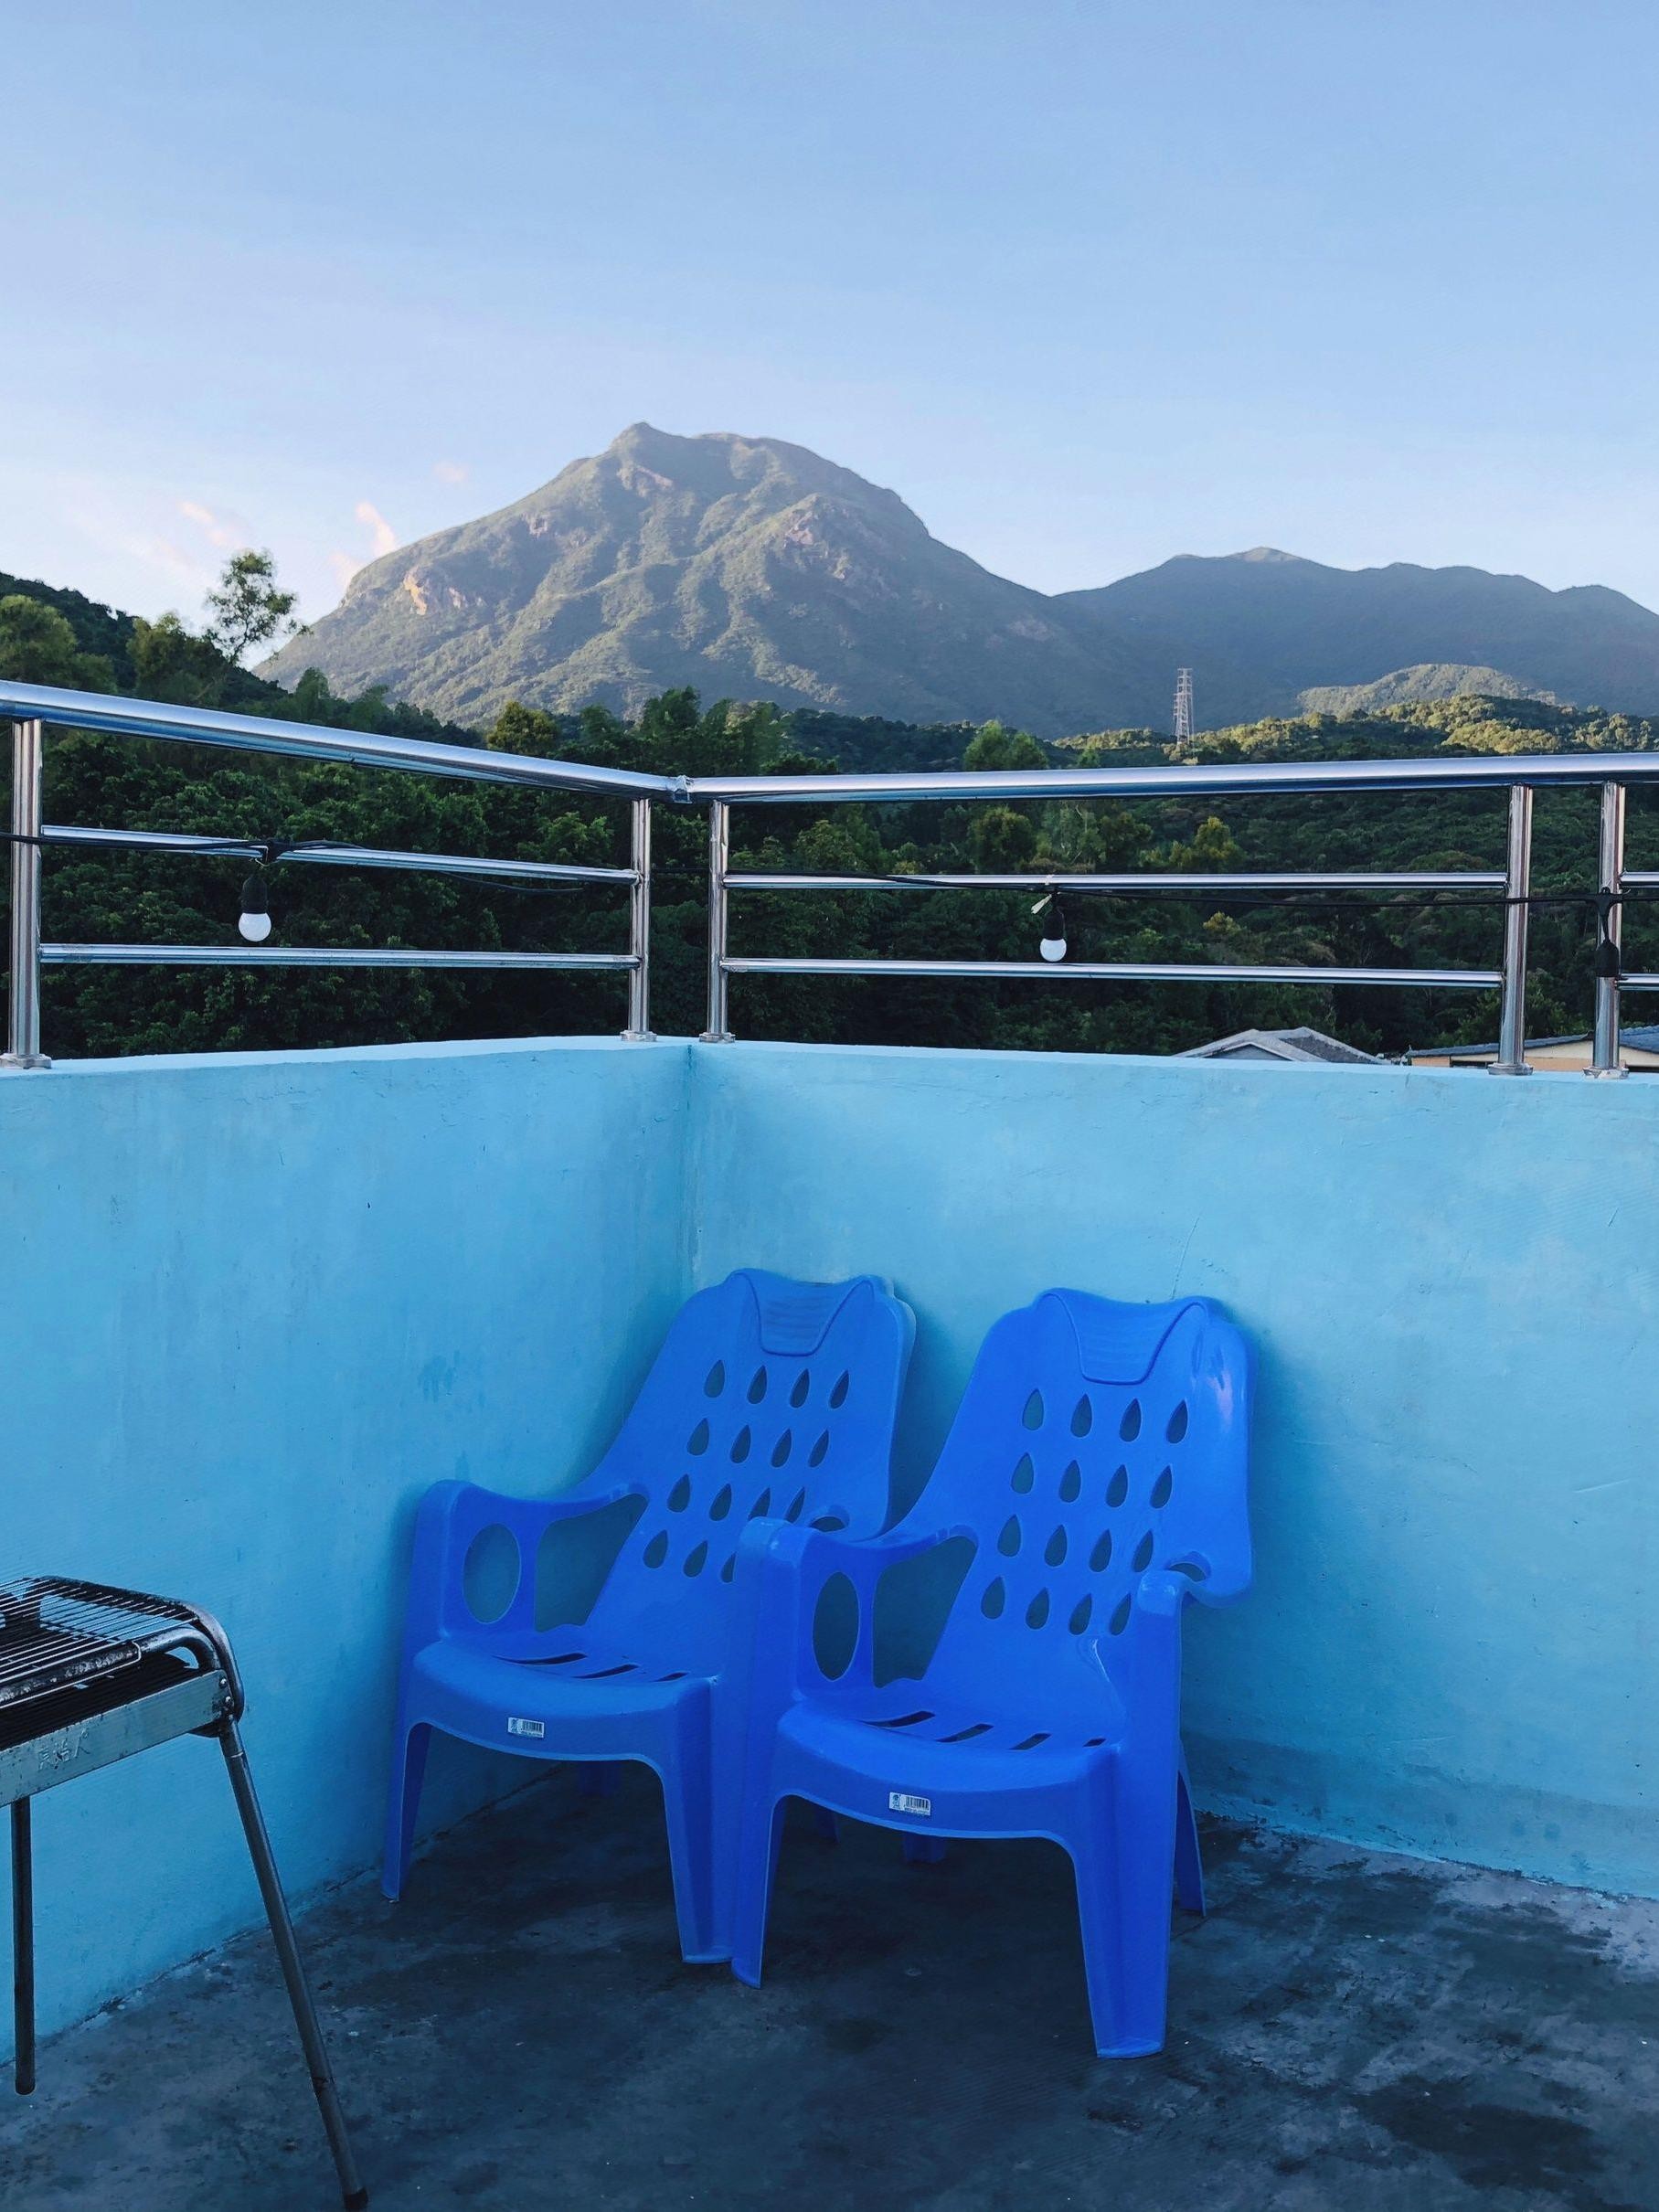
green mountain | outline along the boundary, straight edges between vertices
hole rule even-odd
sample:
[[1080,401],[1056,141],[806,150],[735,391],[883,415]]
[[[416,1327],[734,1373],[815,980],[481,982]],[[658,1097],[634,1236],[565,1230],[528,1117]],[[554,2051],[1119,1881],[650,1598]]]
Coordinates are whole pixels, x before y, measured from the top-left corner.
[[1636,712],[1659,711],[1659,615],[1601,586],[1553,591],[1526,579],[1465,568],[1338,569],[1269,548],[1218,558],[1183,557],[1100,589],[1047,596],[995,575],[934,538],[899,496],[792,443],[720,433],[682,438],[636,423],[600,455],[578,461],[515,505],[382,557],[356,576],[341,603],[261,671],[291,686],[312,665],[342,693],[375,687],[475,727],[514,700],[558,712],[597,703],[627,716],[671,687],[838,715],[938,725],[997,718],[1051,739],[1109,727],[1169,728],[1175,667],[1194,668],[1199,727],[1217,728],[1303,710],[1313,693],[1367,707],[1409,696],[1451,697],[1487,678],[1500,696],[1539,696]]
[[1124,644],[1098,621],[1083,631],[1042,594],[995,576],[935,539],[898,496],[794,444],[725,434],[679,437],[639,424],[513,505],[382,558],[355,576],[340,606],[264,665],[284,683],[315,665],[339,690],[384,684],[396,695],[465,722],[484,722],[512,700],[559,711],[595,703],[632,715],[654,693],[689,684],[707,697],[766,697],[784,706],[928,722],[979,721],[1001,713],[1050,737],[1118,719],[1164,720],[1171,686],[1168,650],[1139,640]]
[[1116,640],[1127,633],[1174,649],[1182,664],[1194,667],[1199,721],[1206,728],[1293,711],[1311,687],[1357,686],[1432,665],[1503,671],[1516,696],[1545,696],[1643,714],[1659,709],[1659,616],[1619,592],[1595,585],[1551,590],[1526,579],[1469,568],[1430,569],[1405,563],[1356,570],[1334,569],[1270,548],[1217,558],[1181,557],[1103,588],[1060,595],[1055,605]]
[[1373,714],[1384,708],[1472,697],[1512,699],[1532,697],[1558,704],[1551,694],[1528,686],[1495,668],[1452,664],[1425,664],[1393,671],[1368,684],[1313,686],[1300,694],[1299,704],[1304,713],[1337,715]]

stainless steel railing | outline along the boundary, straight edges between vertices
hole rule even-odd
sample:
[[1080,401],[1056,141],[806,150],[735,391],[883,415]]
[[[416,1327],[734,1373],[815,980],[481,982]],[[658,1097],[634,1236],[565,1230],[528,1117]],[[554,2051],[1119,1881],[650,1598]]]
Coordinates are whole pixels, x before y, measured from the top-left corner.
[[[1395,760],[1229,762],[984,772],[670,778],[432,742],[0,682],[0,718],[13,720],[10,978],[6,1066],[40,1067],[39,978],[42,965],[97,962],[197,965],[611,969],[629,975],[627,1037],[649,1037],[652,801],[708,807],[707,1041],[730,1039],[728,983],[733,974],[807,974],[1084,982],[1186,982],[1498,990],[1501,1035],[1494,1072],[1526,1073],[1524,1053],[1534,791],[1544,787],[1600,787],[1600,931],[1592,1074],[1618,1075],[1621,993],[1659,990],[1659,973],[1621,973],[1622,900],[1630,889],[1659,888],[1659,873],[1624,867],[1626,789],[1659,781],[1659,754],[1563,754]],[[1079,872],[872,877],[732,871],[730,860],[732,807],[987,800],[1011,802],[1492,789],[1507,793],[1507,840],[1504,869],[1282,873]],[[1500,964],[1493,968],[1419,969],[1218,962],[778,958],[730,952],[729,904],[734,893],[856,890],[917,893],[1010,888],[1149,896],[1420,890],[1490,892],[1504,926]],[[43,734],[48,724],[629,800],[632,846],[627,867],[590,867],[303,843],[272,849],[247,840],[48,824],[43,816]],[[41,856],[54,843],[251,857],[273,865],[356,866],[626,886],[630,940],[623,952],[511,953],[435,950],[47,943],[40,937]]]
[[[1612,974],[1598,978],[1593,1074],[1618,1074],[1620,990],[1659,989],[1659,976],[1618,974],[1620,902],[1627,887],[1659,886],[1659,876],[1622,871],[1624,788],[1631,782],[1659,783],[1659,754],[1579,754],[1396,760],[1196,763],[1084,770],[693,779],[689,796],[709,805],[707,1042],[730,1039],[728,982],[733,974],[888,975],[947,979],[1267,984],[1499,990],[1501,1034],[1493,1072],[1524,1075],[1534,790],[1599,785],[1603,792],[1601,875],[1604,949],[1611,943]],[[1214,875],[1202,873],[939,875],[885,877],[734,872],[728,864],[733,805],[992,800],[1007,802],[1488,789],[1508,794],[1506,854],[1504,870]],[[786,958],[733,955],[729,950],[729,899],[743,892],[1008,889],[1173,896],[1247,891],[1491,890],[1503,918],[1502,963],[1495,969],[1415,969],[1228,963]]]
[[[694,796],[709,796],[709,994],[705,1042],[730,1038],[727,979],[733,974],[899,975],[918,978],[1097,982],[1182,982],[1498,989],[1502,994],[1500,1066],[1507,1072],[1525,1072],[1524,1046],[1526,899],[1529,892],[1531,793],[1525,786],[1512,786],[1508,862],[1505,871],[1424,871],[1221,875],[1190,872],[930,875],[887,878],[732,872],[728,867],[730,799],[707,782],[693,784]],[[789,958],[735,956],[728,952],[728,897],[735,891],[1008,889],[1172,896],[1271,888],[1288,893],[1357,889],[1494,889],[1503,893],[1506,925],[1504,965],[1496,969],[1421,969],[1195,962]],[[964,778],[952,775],[931,780],[894,779],[894,798],[960,797]],[[796,803],[838,798],[837,779],[781,779]],[[1172,785],[1161,771],[1145,771],[1164,790],[1203,794],[1212,787],[1203,770]],[[1005,798],[1055,797],[1028,778],[995,779]],[[1136,771],[1104,771],[1107,795],[1145,794],[1146,786],[1122,782]],[[1069,797],[1097,796],[1091,774],[1060,771]],[[1250,789],[1233,767],[1225,789]],[[772,795],[746,784],[742,798],[758,802]],[[845,779],[879,786],[888,779]],[[1292,788],[1277,780],[1262,788]],[[866,789],[859,797],[888,796]],[[1299,788],[1324,789],[1317,781]]]
[[[27,1069],[47,1067],[40,1029],[40,976],[43,966],[88,964],[286,967],[610,970],[629,977],[626,1038],[650,1037],[651,802],[654,798],[686,801],[685,781],[473,748],[0,682],[0,717],[13,723],[8,1013],[5,1067]],[[630,802],[631,852],[627,867],[601,867],[304,843],[271,847],[248,840],[48,824],[44,818],[44,734],[49,725],[548,790],[573,791]],[[625,886],[630,896],[627,950],[612,952],[512,952],[452,950],[53,942],[41,940],[40,900],[43,853],[56,844],[255,859],[273,866],[327,865]]]
[[1628,773],[1627,760],[1611,764],[1618,771],[1602,783],[1600,817],[1599,888],[1602,957],[1598,962],[1593,1062],[1590,1073],[1605,1078],[1624,1074],[1620,1058],[1621,994],[1659,992],[1659,973],[1625,973],[1622,967],[1623,902],[1630,889],[1659,889],[1659,871],[1625,868],[1626,784],[1638,779]]

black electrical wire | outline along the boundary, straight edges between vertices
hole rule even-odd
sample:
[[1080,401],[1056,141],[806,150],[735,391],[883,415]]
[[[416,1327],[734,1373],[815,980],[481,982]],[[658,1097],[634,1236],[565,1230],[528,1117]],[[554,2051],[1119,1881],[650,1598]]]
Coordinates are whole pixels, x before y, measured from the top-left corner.
[[[129,846],[112,839],[107,845],[86,840],[65,841],[39,835],[0,830],[0,842],[32,845],[46,849],[58,849],[68,843],[79,844],[85,849],[104,852],[126,851],[135,854],[165,852],[166,848]],[[257,838],[226,838],[192,847],[187,852],[171,856],[212,858],[217,857],[242,858],[247,856],[248,846],[261,843]]]
[[[1519,899],[1505,895],[1471,895],[1431,890],[1420,893],[1357,886],[1350,893],[1299,896],[1293,889],[1205,888],[1056,886],[1052,878],[1035,874],[1019,886],[953,882],[939,875],[919,872],[869,877],[835,888],[837,896],[893,889],[959,891],[993,888],[1021,896],[1028,888],[1048,896],[1062,887],[1066,897],[1232,906],[1286,908],[1341,914],[1361,911],[1361,902],[1372,899],[1386,907],[1416,907],[1434,910],[1469,909],[1494,911],[1516,904],[1530,908],[1590,906],[1603,925],[1611,908],[1659,894],[1659,887],[1642,887],[1615,893],[1597,889],[1533,892]],[[245,857],[248,845],[261,845],[264,855],[256,866],[269,866],[299,845],[349,851],[354,841],[309,838],[303,840],[247,837],[192,847],[186,857]],[[626,886],[594,885],[578,881],[538,881],[482,872],[463,878],[477,886],[534,897],[560,896],[589,888],[622,890]],[[707,881],[706,870],[660,866],[653,870],[653,884],[677,883],[700,890]],[[58,841],[30,834],[0,830],[0,841],[49,846]],[[146,849],[112,845],[97,849],[141,854]],[[764,892],[766,885],[758,882],[744,886],[747,892]],[[401,872],[421,873],[417,866]]]

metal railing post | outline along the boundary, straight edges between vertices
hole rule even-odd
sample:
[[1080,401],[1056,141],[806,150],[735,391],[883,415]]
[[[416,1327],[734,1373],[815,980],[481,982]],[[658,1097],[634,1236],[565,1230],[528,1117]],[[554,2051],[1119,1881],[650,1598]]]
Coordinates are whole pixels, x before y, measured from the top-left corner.
[[1622,960],[1626,796],[1624,785],[1611,782],[1602,785],[1600,819],[1599,888],[1607,902],[1602,910],[1598,943],[1610,949],[1613,973],[1597,975],[1591,1077],[1622,1077],[1620,1043],[1621,1011],[1619,967]]
[[708,926],[707,1025],[701,1041],[730,1041],[732,1036],[728,1025],[728,973],[726,966],[728,929],[728,886],[729,838],[728,806],[724,800],[713,799],[709,804]]
[[1530,785],[1515,784],[1510,788],[1505,885],[1505,921],[1502,969],[1499,1050],[1491,1070],[1494,1074],[1524,1075],[1531,1072],[1525,1057],[1526,1033],[1526,1005],[1533,794]]
[[637,797],[631,803],[631,856],[634,879],[630,890],[630,953],[636,964],[630,974],[628,1022],[623,1037],[633,1041],[650,1041],[650,957],[652,814],[650,800]]
[[0,1064],[11,1069],[40,1069],[50,1065],[40,1050],[40,907],[44,725],[38,718],[13,724],[10,886],[8,1044]]

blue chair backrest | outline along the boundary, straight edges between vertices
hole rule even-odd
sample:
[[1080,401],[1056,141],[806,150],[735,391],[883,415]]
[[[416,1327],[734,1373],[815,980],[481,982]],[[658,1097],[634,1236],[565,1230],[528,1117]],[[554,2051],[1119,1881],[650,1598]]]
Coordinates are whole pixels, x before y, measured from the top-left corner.
[[874,1535],[887,1520],[892,1433],[915,1329],[911,1312],[874,1276],[819,1285],[747,1269],[693,1296],[680,1311],[624,1424],[590,1481],[597,1489],[622,1485],[646,1501],[588,1618],[596,1636],[688,1671],[718,1666],[727,1648],[732,1580],[739,1541],[749,1520],[770,1518]]
[[1101,1714],[1101,1674],[1122,1689],[1133,1670],[1135,1585],[1149,1568],[1163,1567],[1241,1587],[1250,1573],[1246,1479],[1250,1359],[1243,1337],[1213,1306],[1197,1299],[1156,1305],[1128,1305],[1072,1291],[1052,1290],[996,1323],[985,1339],[936,1469],[909,1519],[919,1527],[970,1529],[977,1547],[924,1678],[932,1688],[950,1684],[1029,1706],[1039,1725],[1069,1727]]

